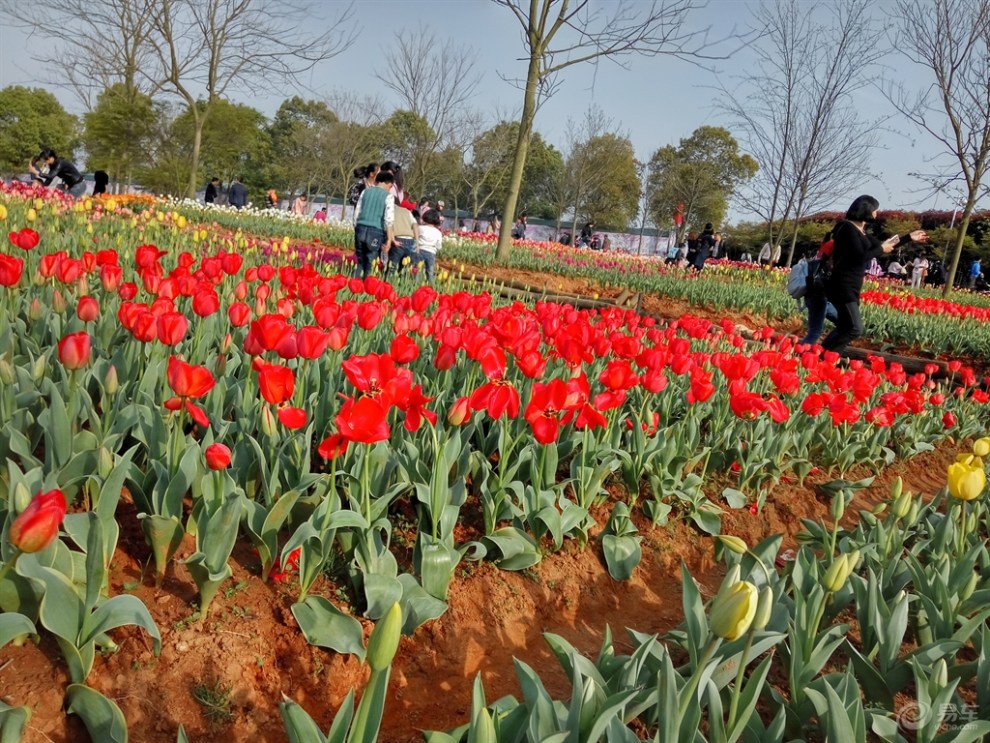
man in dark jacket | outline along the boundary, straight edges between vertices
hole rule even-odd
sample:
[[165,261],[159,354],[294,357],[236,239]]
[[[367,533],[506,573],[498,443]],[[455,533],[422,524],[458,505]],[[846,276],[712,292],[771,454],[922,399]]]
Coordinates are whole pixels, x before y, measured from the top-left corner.
[[86,185],[83,177],[73,163],[66,159],[58,157],[54,151],[49,149],[42,152],[38,159],[42,164],[47,166],[47,173],[40,174],[40,179],[43,185],[47,187],[57,178],[61,180],[61,188],[77,198],[85,194],[86,190]]
[[218,177],[213,177],[210,181],[206,188],[204,200],[207,204],[215,203],[218,197],[220,181]]
[[229,204],[238,209],[244,208],[248,202],[248,194],[246,186],[242,183],[240,177],[236,177],[230,187],[228,197]]

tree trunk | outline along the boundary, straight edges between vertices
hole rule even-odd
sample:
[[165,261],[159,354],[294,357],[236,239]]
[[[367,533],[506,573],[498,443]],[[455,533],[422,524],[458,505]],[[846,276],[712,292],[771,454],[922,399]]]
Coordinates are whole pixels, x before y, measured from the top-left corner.
[[959,224],[957,237],[950,266],[946,273],[945,282],[942,291],[942,297],[947,299],[953,288],[955,276],[957,272],[961,256],[962,249],[972,214],[975,208],[977,196],[975,191],[971,190],[967,200],[961,220]]
[[198,171],[203,130],[205,123],[205,116],[200,115],[194,104],[192,109],[194,120],[194,131],[193,146],[191,158],[191,167],[187,189],[187,196],[191,199],[195,199],[198,185]]
[[535,48],[531,53],[527,77],[524,100],[509,186],[506,201],[504,205],[496,255],[496,260],[507,261],[511,252],[512,239],[511,235],[515,220],[515,216],[528,149],[536,111],[536,97],[540,71],[541,56]]

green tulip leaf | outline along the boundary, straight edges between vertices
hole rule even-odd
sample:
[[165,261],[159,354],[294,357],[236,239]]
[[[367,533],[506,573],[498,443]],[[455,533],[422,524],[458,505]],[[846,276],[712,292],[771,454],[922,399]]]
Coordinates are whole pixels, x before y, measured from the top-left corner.
[[284,726],[290,743],[327,743],[328,739],[323,734],[315,722],[301,706],[285,697],[280,704],[280,711]]
[[402,589],[401,603],[404,617],[403,633],[411,636],[417,628],[426,622],[441,617],[446,611],[449,604],[431,595],[417,582],[415,577],[409,574],[403,574],[397,577]]
[[9,706],[0,700],[0,743],[20,743],[27,723],[31,715],[30,707],[24,706],[17,707]]
[[113,597],[99,606],[84,622],[81,634],[83,639],[80,645],[96,641],[100,635],[118,627],[131,625],[141,627],[151,636],[154,642],[154,651],[157,656],[161,650],[161,637],[158,629],[143,602],[135,596],[126,594]]
[[128,733],[125,719],[119,707],[111,700],[87,686],[76,683],[69,685],[66,693],[67,709],[69,713],[79,715],[92,739],[101,743],[128,743]]
[[310,644],[330,649],[340,653],[347,653],[355,655],[363,661],[366,652],[363,642],[363,631],[361,623],[355,618],[341,611],[326,599],[318,596],[309,596],[304,601],[293,604],[291,610],[302,631],[305,638]]
[[6,645],[13,640],[21,636],[36,634],[36,630],[34,625],[28,617],[18,613],[4,613],[0,615],[0,648]]

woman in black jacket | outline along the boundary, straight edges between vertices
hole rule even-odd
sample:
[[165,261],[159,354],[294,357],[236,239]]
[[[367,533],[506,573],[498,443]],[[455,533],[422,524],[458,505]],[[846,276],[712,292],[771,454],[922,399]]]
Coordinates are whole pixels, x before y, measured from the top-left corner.
[[841,352],[847,344],[863,334],[863,324],[859,308],[860,295],[865,275],[872,259],[881,255],[891,253],[896,246],[913,242],[927,242],[927,234],[921,230],[916,230],[904,236],[894,236],[882,242],[865,232],[866,224],[875,220],[880,203],[873,196],[863,195],[854,201],[847,212],[846,218],[837,224],[832,235],[834,243],[830,278],[826,284],[826,296],[836,309],[838,315],[835,327],[822,343],[823,349]]

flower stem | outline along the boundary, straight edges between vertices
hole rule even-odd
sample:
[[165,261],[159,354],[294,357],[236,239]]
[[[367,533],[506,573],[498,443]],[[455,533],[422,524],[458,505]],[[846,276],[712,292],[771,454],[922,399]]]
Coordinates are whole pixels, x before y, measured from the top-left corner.
[[0,569],[0,582],[2,582],[15,566],[18,560],[23,553],[15,548],[14,556],[5,564]]
[[712,635],[704,649],[698,664],[693,673],[686,686],[682,691],[682,695],[678,711],[678,726],[683,719],[698,687],[704,669],[710,661],[720,643],[720,639],[716,636]]
[[728,716],[728,726],[730,730],[734,727],[737,714],[745,670],[747,666],[749,653],[751,649],[755,632],[751,628],[747,633],[746,641],[740,658],[730,704]]

